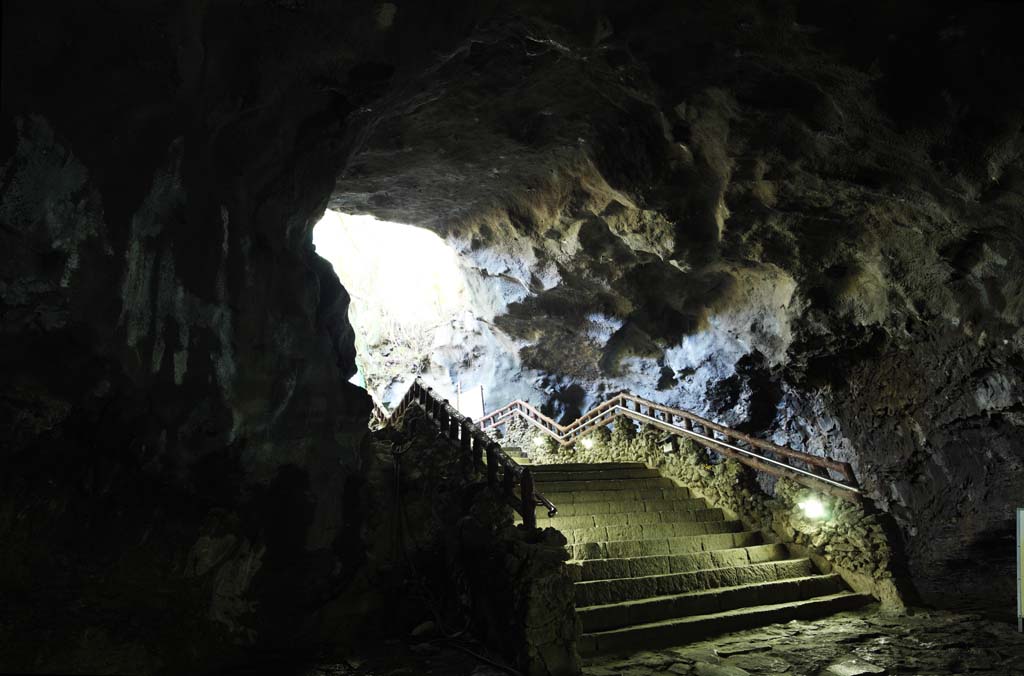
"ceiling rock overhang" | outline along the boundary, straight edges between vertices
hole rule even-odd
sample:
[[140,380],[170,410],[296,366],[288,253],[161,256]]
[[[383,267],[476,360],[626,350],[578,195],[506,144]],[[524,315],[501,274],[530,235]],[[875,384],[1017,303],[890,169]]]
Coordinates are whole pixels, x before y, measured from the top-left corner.
[[[868,493],[900,523],[916,582],[933,599],[998,607],[1012,594],[1009,507],[1023,503],[1021,275],[1024,183],[1019,9],[1004,4],[858,3],[848,12],[817,3],[345,2],[284,0],[262,3],[4,2],[0,344],[6,387],[0,406],[0,504],[3,582],[28,594],[11,643],[55,670],[109,667],[108,654],[128,671],[183,671],[222,663],[253,645],[287,645],[317,632],[317,608],[353,583],[360,561],[358,492],[368,400],[346,381],[355,366],[345,290],[312,251],[310,230],[326,206],[426,226],[449,239],[472,274],[490,331],[513,348],[524,377],[508,388],[537,393],[554,413],[572,414],[601,392],[625,385],[653,398],[697,408],[757,434],[852,461]],[[103,618],[145,617],[144,633]],[[51,652],[32,642],[44,633],[67,650]],[[54,625],[52,609],[68,607],[67,589],[78,604]],[[105,637],[91,653],[81,636]]]

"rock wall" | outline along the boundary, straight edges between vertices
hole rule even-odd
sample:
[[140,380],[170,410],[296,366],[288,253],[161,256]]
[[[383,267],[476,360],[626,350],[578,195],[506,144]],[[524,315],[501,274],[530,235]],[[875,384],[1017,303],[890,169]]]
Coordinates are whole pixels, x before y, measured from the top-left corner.
[[[357,482],[369,403],[364,393],[344,382],[353,372],[352,334],[345,318],[349,296],[310,245],[309,230],[322,211],[345,149],[340,137],[347,102],[311,87],[310,71],[282,85],[273,64],[236,49],[253,38],[227,8],[134,4],[19,2],[4,5],[3,147],[0,168],[0,541],[0,672],[201,673],[240,661],[255,649],[286,652],[328,637],[322,615],[359,567],[362,545],[349,534],[359,523],[349,487]],[[261,19],[250,13],[248,27],[255,30]]]
[[934,3],[870,3],[834,13],[812,3],[389,2],[125,3],[12,0],[4,4],[0,202],[0,537],[0,650],[6,670],[176,673],[226,664],[254,645],[289,648],[317,636],[324,606],[355,580],[364,557],[357,495],[368,401],[347,384],[353,351],[344,291],[310,249],[309,229],[326,205],[430,227],[461,254],[480,306],[479,333],[458,338],[467,358],[442,364],[486,376],[496,400],[526,395],[566,418],[618,388],[691,409],[789,445],[850,459],[872,498],[898,521],[918,586],[933,600],[1003,608],[1012,588],[1011,507],[1024,502],[1022,428],[1022,102],[1018,7],[980,3],[953,13]]
[[481,329],[457,339],[464,358],[447,360],[431,373],[436,380],[482,381],[494,407],[522,397],[567,421],[619,389],[684,408],[786,445],[849,460],[872,499],[897,520],[920,588],[930,601],[1003,611],[1012,590],[1012,507],[1024,501],[1021,435],[1022,323],[1022,93],[1009,83],[1024,65],[1011,26],[1022,18],[1019,8],[987,3],[952,13],[928,3],[871,3],[844,11],[803,2],[694,4],[623,2],[532,4],[482,17],[469,37],[354,122],[365,131],[330,200],[334,207],[422,225],[441,233],[461,255],[475,291]]
[[565,536],[551,528],[528,531],[521,527],[507,528],[488,536],[481,530],[479,517],[475,515],[459,522],[458,559],[475,592],[473,608],[474,627],[481,632],[488,644],[505,655],[523,673],[532,676],[569,676],[580,673],[580,665],[576,645],[579,629],[575,611],[572,581],[563,563],[568,559]]
[[529,529],[513,523],[513,510],[487,485],[485,474],[466,464],[458,446],[443,439],[415,405],[402,416],[401,429],[384,428],[375,461],[370,465],[366,502],[372,515],[363,538],[370,545],[365,575],[358,586],[372,596],[369,602],[345,604],[352,607],[369,606],[346,620],[360,626],[360,634],[367,642],[383,635],[405,636],[426,620],[438,627],[429,639],[458,638],[458,632],[472,634],[521,673],[533,676],[568,676],[579,673],[579,658],[575,648],[578,634],[572,581],[563,563],[568,559],[565,537],[553,529]]
[[561,450],[558,444],[549,436],[519,417],[513,417],[499,429],[495,435],[503,447],[519,448],[523,452],[533,461],[543,464],[558,462]]

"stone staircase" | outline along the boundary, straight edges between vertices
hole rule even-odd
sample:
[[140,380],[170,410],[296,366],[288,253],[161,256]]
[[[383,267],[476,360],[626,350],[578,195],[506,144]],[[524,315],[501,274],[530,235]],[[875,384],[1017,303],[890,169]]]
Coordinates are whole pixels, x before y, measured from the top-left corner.
[[[582,630],[578,649],[583,656],[684,644],[710,635],[795,619],[808,619],[858,607],[873,600],[869,595],[852,593],[838,575],[821,573],[808,558],[793,557],[785,545],[767,543],[759,532],[746,531],[739,521],[727,519],[723,512],[641,463],[531,464],[537,488],[559,508],[556,518],[539,517],[538,526],[558,528],[567,538],[575,584],[576,607]],[[519,462],[530,463],[519,450],[507,449]]]

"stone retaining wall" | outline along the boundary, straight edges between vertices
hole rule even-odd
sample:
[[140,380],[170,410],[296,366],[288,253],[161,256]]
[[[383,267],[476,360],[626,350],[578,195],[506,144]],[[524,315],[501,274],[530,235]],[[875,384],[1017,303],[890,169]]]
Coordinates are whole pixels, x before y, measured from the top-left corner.
[[[553,529],[529,529],[513,523],[514,512],[488,487],[482,474],[466,466],[456,445],[439,438],[417,407],[406,413],[402,431],[385,430],[398,449],[410,449],[400,457],[403,500],[400,508],[392,501],[384,513],[395,515],[404,510],[415,569],[433,589],[438,603],[451,616],[461,616],[474,634],[522,673],[532,676],[568,676],[580,673],[576,642],[578,634],[571,580],[564,562],[568,559],[565,536]],[[391,527],[384,524],[377,530],[386,535]],[[415,419],[416,433],[408,426]]]

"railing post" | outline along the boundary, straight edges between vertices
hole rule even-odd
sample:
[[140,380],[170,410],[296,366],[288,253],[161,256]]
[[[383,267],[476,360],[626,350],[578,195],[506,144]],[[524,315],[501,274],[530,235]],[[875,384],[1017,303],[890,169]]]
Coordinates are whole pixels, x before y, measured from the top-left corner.
[[472,439],[470,429],[470,424],[467,419],[461,423],[460,430],[460,447],[463,457],[467,459],[474,468],[476,465],[472,453],[472,447],[471,449]]
[[489,485],[493,488],[497,488],[498,478],[498,459],[497,452],[500,446],[496,443],[492,443],[486,446],[487,476],[487,480]]
[[521,502],[523,521],[525,526],[531,529],[536,527],[536,513],[535,515],[536,502],[534,492],[534,481],[530,469],[524,469],[521,476],[520,483]]
[[459,422],[457,412],[446,400],[445,405],[445,411],[448,416],[449,424],[447,431],[448,438],[454,441],[458,441],[459,427]]
[[511,501],[515,499],[514,492],[514,474],[511,468],[507,464],[502,463],[503,467],[502,482],[502,492],[507,501]]

